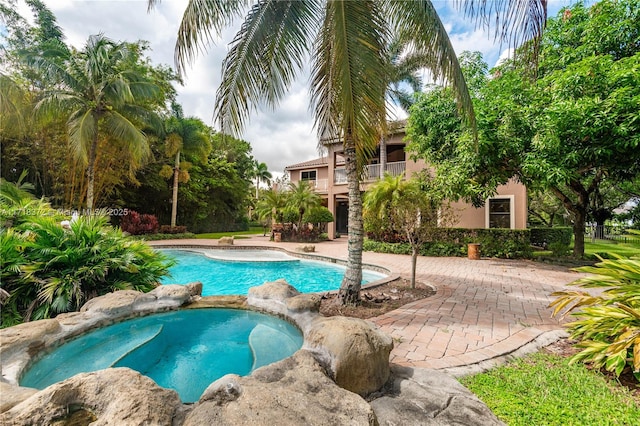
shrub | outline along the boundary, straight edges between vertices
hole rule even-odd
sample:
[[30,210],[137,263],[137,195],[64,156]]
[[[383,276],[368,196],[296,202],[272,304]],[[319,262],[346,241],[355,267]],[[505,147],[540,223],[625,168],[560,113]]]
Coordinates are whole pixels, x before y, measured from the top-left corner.
[[[420,250],[420,254],[426,256],[466,256],[468,243],[480,243],[483,256],[505,258],[531,258],[531,252],[529,237],[529,230],[489,229],[443,228],[434,229],[431,240],[423,244]],[[377,240],[389,244],[403,244],[404,240],[396,233],[387,230],[379,233]],[[369,244],[370,248],[378,247],[378,249],[368,251],[389,250],[389,247]],[[376,240],[369,233],[370,242]],[[383,251],[390,253],[394,251]]]
[[308,223],[316,224],[333,222],[334,220],[333,214],[329,210],[329,209],[323,206],[319,206],[321,207],[316,207],[312,209],[305,214],[303,218],[303,222]]
[[123,231],[133,235],[152,234],[157,232],[159,228],[158,220],[155,215],[145,214],[141,214],[135,211],[129,211],[127,215],[123,216],[120,223],[120,226]]
[[561,241],[556,241],[549,244],[549,248],[552,252],[553,257],[563,257],[569,255],[570,251],[570,246]]
[[186,232],[188,233],[168,234],[162,233],[150,234],[146,234],[138,236],[136,238],[146,241],[162,240],[181,239],[193,239],[197,238],[196,234]]
[[550,247],[550,244],[557,242],[570,246],[572,240],[573,232],[572,227],[555,227],[551,228],[547,227],[532,227],[530,230],[530,241],[532,245],[544,248]]
[[158,232],[162,234],[182,234],[187,233],[187,227],[185,226],[179,226],[161,225]]
[[578,267],[578,271],[594,274],[576,281],[572,284],[587,288],[606,288],[601,294],[596,296],[584,291],[563,291],[552,293],[558,298],[549,305],[554,308],[553,315],[558,315],[564,310],[563,316],[568,313],[579,318],[578,320],[567,324],[573,338],[581,340],[577,346],[584,349],[571,359],[571,362],[580,362],[591,363],[597,368],[604,368],[619,376],[626,367],[631,368],[637,380],[640,381],[640,257],[625,258],[616,255],[614,259],[603,259],[594,266]]
[[[10,293],[2,311],[2,326],[9,326],[20,322],[51,317],[60,313],[77,310],[89,299],[116,290],[129,289],[146,292],[154,288],[160,278],[168,273],[168,269],[172,264],[167,258],[143,242],[125,237],[120,230],[107,226],[108,218],[101,216],[83,216],[72,222],[69,229],[65,229],[51,217],[36,218],[17,229],[4,230],[1,235],[3,244],[2,289]],[[16,264],[15,260],[17,255],[24,257],[24,262]]]

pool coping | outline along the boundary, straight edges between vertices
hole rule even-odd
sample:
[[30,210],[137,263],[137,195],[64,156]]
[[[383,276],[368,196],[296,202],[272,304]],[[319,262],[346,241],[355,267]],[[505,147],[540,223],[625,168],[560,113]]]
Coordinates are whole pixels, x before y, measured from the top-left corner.
[[[224,250],[235,250],[239,251],[246,250],[267,250],[283,252],[291,256],[308,260],[313,260],[336,264],[343,266],[347,266],[347,261],[323,255],[308,253],[302,253],[293,251],[280,247],[275,247],[255,245],[249,246],[222,246],[210,244],[193,244],[189,243],[183,244],[172,243],[166,244],[158,243],[158,244],[149,245],[153,248],[164,249],[201,249]],[[363,263],[362,267],[376,272],[388,274],[386,277],[367,283],[361,286],[362,290],[371,289],[400,280],[401,278],[400,274],[394,273],[389,269],[376,265]],[[336,294],[340,290],[331,290],[327,291],[315,292],[315,294]]]

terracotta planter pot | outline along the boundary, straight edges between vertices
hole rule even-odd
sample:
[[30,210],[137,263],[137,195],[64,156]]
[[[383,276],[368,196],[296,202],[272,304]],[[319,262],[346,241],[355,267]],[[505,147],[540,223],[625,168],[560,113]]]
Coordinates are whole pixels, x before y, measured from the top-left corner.
[[480,252],[480,248],[481,244],[477,243],[469,243],[468,246],[468,259],[473,260],[480,260],[481,253]]

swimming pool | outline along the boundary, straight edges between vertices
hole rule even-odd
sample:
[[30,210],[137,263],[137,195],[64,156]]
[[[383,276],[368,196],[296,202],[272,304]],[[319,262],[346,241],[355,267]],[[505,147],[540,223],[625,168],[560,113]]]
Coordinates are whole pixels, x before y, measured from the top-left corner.
[[79,373],[94,371],[110,367],[129,367],[151,378],[160,386],[176,390],[184,402],[195,402],[210,383],[228,373],[245,375],[257,368],[290,356],[301,347],[303,340],[301,332],[288,322],[275,317],[251,311],[227,309],[188,309],[138,318],[107,326],[83,335],[57,348],[32,365],[20,380],[20,385],[41,389]]
[[[203,282],[202,296],[239,294],[246,295],[250,287],[283,278],[301,292],[321,292],[339,289],[346,268],[344,266],[323,262],[296,258],[283,253],[271,250],[228,250],[200,249],[196,252],[191,250],[163,249],[162,252],[178,260],[176,265],[170,269],[171,277],[165,277],[161,283],[166,284],[172,283],[184,284],[195,281]],[[373,282],[387,276],[383,274],[368,270],[363,270],[363,283]]]

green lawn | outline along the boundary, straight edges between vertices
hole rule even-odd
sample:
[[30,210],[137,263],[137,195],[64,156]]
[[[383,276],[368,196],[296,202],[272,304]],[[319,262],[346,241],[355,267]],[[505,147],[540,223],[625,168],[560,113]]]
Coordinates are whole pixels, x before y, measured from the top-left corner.
[[[640,243],[625,243],[613,241],[599,240],[592,242],[588,239],[585,239],[585,256],[604,253],[614,253],[622,256],[629,257],[633,255],[640,255]],[[551,251],[547,250],[548,251],[540,251],[534,252],[534,257],[548,257],[552,255]]]
[[640,243],[624,243],[612,241],[597,240],[597,242],[585,241],[585,254],[608,253],[614,253],[628,257],[632,255],[640,255]]
[[262,235],[264,231],[262,227],[250,227],[249,230],[245,231],[226,232],[210,233],[197,234],[195,238],[202,239],[218,239],[222,237],[229,236],[233,236],[236,238],[247,238],[246,235],[253,235],[257,234]]
[[581,364],[568,365],[568,360],[559,356],[538,353],[516,360],[509,364],[477,375],[460,378],[461,383],[477,395],[502,421],[511,426],[524,425],[637,425],[640,418],[640,407],[627,388],[616,385],[599,373],[591,371]]

